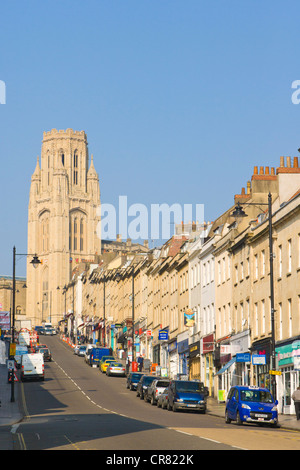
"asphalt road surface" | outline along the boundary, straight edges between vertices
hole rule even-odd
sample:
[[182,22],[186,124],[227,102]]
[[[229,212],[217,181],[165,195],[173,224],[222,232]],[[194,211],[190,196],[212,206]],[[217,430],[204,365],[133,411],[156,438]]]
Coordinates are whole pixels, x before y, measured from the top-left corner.
[[[15,429],[15,448],[22,450],[99,450],[106,451],[105,458],[115,459],[124,455],[132,458],[144,455],[144,460],[150,458],[154,451],[162,451],[162,456],[171,451],[184,459],[200,457],[197,451],[206,450],[267,449],[280,449],[279,443],[285,442],[285,449],[300,449],[299,433],[290,434],[274,429],[254,427],[245,428],[225,424],[224,420],[213,416],[187,412],[169,412],[150,405],[136,397],[136,393],[126,388],[126,379],[122,377],[108,377],[100,372],[98,368],[92,368],[85,363],[83,358],[74,355],[70,347],[55,337],[43,337],[43,341],[50,347],[54,361],[45,364],[45,382],[21,382],[21,393],[26,417]],[[132,451],[150,451],[147,455]],[[180,463],[178,462],[159,462],[163,463]]]

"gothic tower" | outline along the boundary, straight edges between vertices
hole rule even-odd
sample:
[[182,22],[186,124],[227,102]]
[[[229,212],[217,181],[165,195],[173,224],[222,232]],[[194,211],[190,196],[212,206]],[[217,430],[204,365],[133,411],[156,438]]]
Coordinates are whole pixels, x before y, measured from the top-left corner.
[[28,215],[28,254],[37,254],[42,263],[38,268],[33,268],[30,262],[32,257],[28,255],[27,266],[27,302],[26,309],[27,315],[32,321],[33,326],[42,324],[42,321],[51,321],[54,326],[63,318],[65,304],[62,292],[64,286],[69,284],[73,268],[79,263],[89,261],[94,262],[101,251],[101,239],[96,235],[100,233],[99,227],[100,221],[100,196],[99,179],[95,169],[92,156],[90,166],[89,161],[87,138],[84,131],[62,130],[53,129],[48,132],[44,132],[41,153],[41,165],[38,159],[31,181]]

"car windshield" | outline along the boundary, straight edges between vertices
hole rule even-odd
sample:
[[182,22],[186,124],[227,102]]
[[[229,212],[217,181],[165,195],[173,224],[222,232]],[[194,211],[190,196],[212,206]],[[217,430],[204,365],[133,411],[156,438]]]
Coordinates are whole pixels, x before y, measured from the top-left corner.
[[272,403],[273,403],[273,400],[271,395],[269,391],[257,390],[241,390],[240,395],[241,393],[241,401],[253,402]]
[[141,376],[141,374],[133,373],[131,377],[132,379],[136,380],[140,380]]
[[44,353],[48,354],[47,353],[49,352],[48,349],[41,348],[39,351],[39,352]]
[[120,363],[112,363],[111,362],[110,367],[122,367],[124,366]]
[[202,392],[204,391],[203,384],[198,382],[182,381],[183,382],[180,381],[176,383],[176,388],[177,392]]
[[156,383],[156,387],[164,387],[164,388],[168,387],[169,383],[168,381],[159,381]]
[[152,382],[156,377],[154,376],[152,377],[144,377],[144,378],[143,380],[145,385],[148,385],[152,383]]

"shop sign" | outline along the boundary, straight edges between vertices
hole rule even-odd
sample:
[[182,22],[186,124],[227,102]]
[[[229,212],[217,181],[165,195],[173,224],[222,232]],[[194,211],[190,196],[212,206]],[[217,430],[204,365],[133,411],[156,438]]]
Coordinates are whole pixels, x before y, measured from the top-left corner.
[[212,334],[208,335],[208,336],[201,338],[201,345],[202,353],[205,354],[214,351],[214,335]]
[[158,337],[159,340],[163,341],[167,341],[169,337],[168,335],[168,331],[166,330],[159,330]]
[[252,355],[252,364],[255,365],[265,365],[266,363],[266,355],[262,355],[258,354],[260,355]]
[[282,367],[294,364],[294,369],[299,370],[300,348],[300,343],[299,341],[295,341],[291,343],[280,347],[276,347],[276,351],[278,359],[278,364],[281,368]]
[[177,342],[176,340],[172,342],[171,342],[168,347],[169,353],[174,352],[176,349],[177,351]]
[[241,363],[251,362],[251,354],[249,353],[237,353],[236,356],[236,362]]
[[195,325],[195,311],[194,313],[192,309],[187,309],[185,313],[184,311],[184,325],[188,327],[191,327]]

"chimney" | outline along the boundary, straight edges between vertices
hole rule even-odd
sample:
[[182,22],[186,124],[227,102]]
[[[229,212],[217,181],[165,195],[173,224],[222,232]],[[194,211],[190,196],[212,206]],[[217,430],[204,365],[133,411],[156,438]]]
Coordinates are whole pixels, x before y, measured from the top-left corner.
[[294,157],[293,162],[293,166],[294,168],[298,168],[298,157]]

